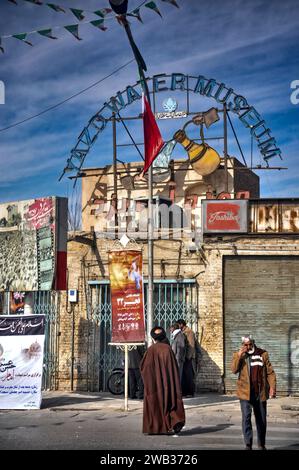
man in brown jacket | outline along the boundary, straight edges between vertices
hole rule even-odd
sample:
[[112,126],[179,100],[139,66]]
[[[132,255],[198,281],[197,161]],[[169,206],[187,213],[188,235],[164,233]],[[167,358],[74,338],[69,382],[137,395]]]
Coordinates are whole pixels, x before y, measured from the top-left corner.
[[274,398],[276,394],[276,375],[270,362],[268,352],[256,346],[254,341],[251,335],[242,336],[242,345],[239,351],[234,353],[231,368],[233,373],[238,374],[237,387],[237,396],[239,396],[242,415],[242,427],[245,444],[247,450],[251,450],[253,438],[251,419],[252,407],[254,412],[257,431],[258,448],[263,450],[267,448],[265,447],[266,433],[266,405],[268,397]]

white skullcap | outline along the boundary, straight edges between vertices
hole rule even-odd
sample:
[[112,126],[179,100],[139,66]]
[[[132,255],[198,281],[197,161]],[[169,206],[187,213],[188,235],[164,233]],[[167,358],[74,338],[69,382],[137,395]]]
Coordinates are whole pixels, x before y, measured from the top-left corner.
[[244,335],[246,336],[242,336],[242,343],[253,342],[254,344],[254,340],[252,336],[252,335]]

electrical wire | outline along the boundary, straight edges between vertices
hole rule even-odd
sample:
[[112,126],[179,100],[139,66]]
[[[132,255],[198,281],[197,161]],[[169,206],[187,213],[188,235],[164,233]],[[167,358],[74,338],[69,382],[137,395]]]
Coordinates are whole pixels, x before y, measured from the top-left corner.
[[119,67],[109,74],[101,79],[80,91],[63,100],[56,104],[51,106],[40,112],[34,115],[28,117],[22,120],[9,125],[3,128],[0,128],[0,132],[10,129],[29,121],[34,119],[46,113],[51,111],[73,99],[94,87],[101,83],[115,74],[130,64],[135,61],[135,59],[131,59],[131,60]]

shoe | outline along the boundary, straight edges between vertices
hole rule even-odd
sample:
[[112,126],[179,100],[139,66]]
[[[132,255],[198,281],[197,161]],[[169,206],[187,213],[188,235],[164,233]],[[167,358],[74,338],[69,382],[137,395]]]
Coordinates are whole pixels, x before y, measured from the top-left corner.
[[182,429],[184,424],[182,423],[178,423],[173,427],[173,431],[175,435],[178,435]]
[[252,450],[252,446],[250,445],[246,445],[245,450]]
[[259,445],[258,448],[258,450],[267,450],[265,446],[263,446]]

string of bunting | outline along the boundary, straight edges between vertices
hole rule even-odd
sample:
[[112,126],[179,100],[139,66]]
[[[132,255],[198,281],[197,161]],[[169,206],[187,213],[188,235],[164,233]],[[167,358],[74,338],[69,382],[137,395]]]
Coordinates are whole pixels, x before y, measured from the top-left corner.
[[[3,45],[3,39],[14,38],[19,40],[28,45],[33,46],[32,42],[28,40],[28,35],[38,34],[44,37],[55,40],[59,38],[53,34],[53,29],[65,29],[70,33],[78,40],[83,40],[79,35],[79,25],[84,24],[89,24],[103,31],[108,30],[104,22],[108,19],[116,19],[121,24],[120,18],[116,15],[109,15],[112,13],[112,9],[108,8],[104,8],[94,11],[90,11],[85,9],[71,8],[52,3],[48,3],[38,0],[21,0],[40,6],[46,6],[56,12],[66,13],[68,10],[81,22],[79,23],[62,26],[46,27],[36,30],[22,33],[7,35],[2,35],[0,38],[0,52],[4,53],[5,51]],[[127,14],[127,16],[132,17],[143,23],[140,13],[141,8],[145,7],[157,13],[162,19],[162,15],[155,1],[143,1],[139,6]],[[100,19],[89,21],[84,21],[87,13],[91,13],[101,18]],[[165,3],[168,3],[178,8],[180,8],[176,0],[159,0]],[[11,3],[18,5],[18,0],[7,0]]]

